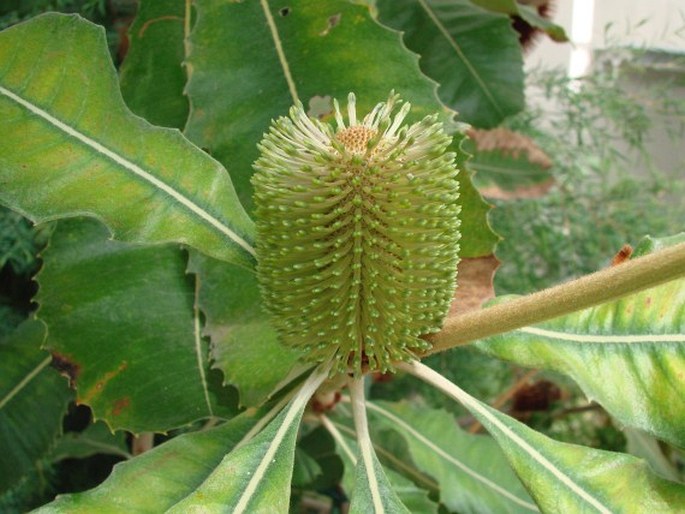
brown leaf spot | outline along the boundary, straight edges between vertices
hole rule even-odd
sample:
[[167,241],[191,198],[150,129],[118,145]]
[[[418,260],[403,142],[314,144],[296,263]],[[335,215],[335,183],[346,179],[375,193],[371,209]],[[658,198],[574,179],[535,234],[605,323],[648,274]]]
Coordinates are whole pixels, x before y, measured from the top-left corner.
[[112,410],[112,416],[119,416],[123,410],[130,406],[130,397],[124,397],[115,401]]
[[457,288],[448,316],[460,315],[466,312],[479,309],[485,301],[495,297],[494,292],[493,281],[494,273],[499,265],[499,262],[494,255],[473,258],[465,258],[461,260],[458,266],[457,283]]
[[63,376],[68,378],[70,387],[74,388],[77,379],[81,370],[81,366],[68,357],[57,352],[51,352],[52,357],[51,366],[59,372]]
[[127,361],[122,361],[120,365],[116,369],[106,372],[97,383],[76,400],[78,404],[90,404],[94,397],[96,397],[104,389],[108,382],[125,370],[128,366]]

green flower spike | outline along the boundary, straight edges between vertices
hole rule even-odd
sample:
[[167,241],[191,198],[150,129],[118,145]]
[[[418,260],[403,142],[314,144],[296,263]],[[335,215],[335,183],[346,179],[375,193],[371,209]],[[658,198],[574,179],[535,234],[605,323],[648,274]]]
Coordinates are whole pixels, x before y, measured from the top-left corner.
[[419,335],[439,331],[455,290],[459,236],[457,171],[454,153],[445,152],[452,138],[445,134],[436,114],[410,126],[401,126],[411,107],[406,102],[393,117],[394,107],[400,103],[399,96],[391,93],[387,102],[378,104],[361,122],[357,120],[354,94],[348,95],[347,126],[335,100],[335,126],[308,117],[300,103],[290,109],[290,117],[276,119],[258,147],[262,154],[255,164],[256,173],[253,178],[257,232],[257,271],[264,301],[285,344],[301,349],[308,360],[317,362],[334,358],[337,373],[393,370],[393,361],[407,360],[430,347]]

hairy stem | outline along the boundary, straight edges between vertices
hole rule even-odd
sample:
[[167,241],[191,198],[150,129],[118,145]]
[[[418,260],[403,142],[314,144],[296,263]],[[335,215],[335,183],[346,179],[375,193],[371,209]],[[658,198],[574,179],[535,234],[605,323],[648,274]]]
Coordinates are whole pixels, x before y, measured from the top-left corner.
[[446,320],[441,332],[425,337],[434,345],[428,353],[436,353],[486,337],[502,333],[541,322],[576,311],[587,308],[656,286],[674,279],[685,276],[685,242],[656,252],[551,288],[484,309],[450,317]]

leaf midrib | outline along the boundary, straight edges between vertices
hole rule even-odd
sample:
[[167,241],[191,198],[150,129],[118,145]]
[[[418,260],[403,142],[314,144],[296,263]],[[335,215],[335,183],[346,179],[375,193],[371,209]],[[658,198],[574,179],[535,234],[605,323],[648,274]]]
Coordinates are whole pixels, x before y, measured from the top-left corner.
[[485,82],[471,62],[463,52],[460,46],[447,30],[431,8],[426,2],[426,0],[417,0],[420,6],[424,9],[426,13],[452,48],[457,56],[466,67],[485,96],[500,116],[504,117],[504,112],[496,100]]
[[62,132],[76,139],[101,155],[105,156],[118,165],[146,181],[180,204],[238,245],[254,257],[256,253],[254,248],[235,232],[222,222],[191,200],[175,189],[129,160],[106,147],[102,144],[56,118],[46,111],[4,87],[0,86],[0,94],[13,101],[33,114],[43,119]]
[[367,407],[385,417],[404,430],[408,433],[415,439],[445,460],[455,465],[465,473],[475,480],[497,493],[522,506],[534,512],[539,512],[537,506],[518,497],[487,478],[481,475],[433,443],[431,441],[401,419],[390,412],[375,404],[367,402]]
[[300,101],[296,86],[291,73],[288,61],[285,55],[279,33],[272,15],[271,14],[268,0],[259,0],[270,31],[275,47],[276,52],[279,59],[288,88],[294,103],[298,103]]
[[9,401],[14,397],[23,389],[46,367],[50,364],[52,357],[48,356],[42,361],[18,383],[0,400],[0,410],[2,410]]
[[581,334],[570,333],[534,327],[523,327],[517,331],[525,334],[572,342],[581,343],[598,344],[605,343],[612,344],[665,343],[685,343],[685,334],[639,334],[605,335]]

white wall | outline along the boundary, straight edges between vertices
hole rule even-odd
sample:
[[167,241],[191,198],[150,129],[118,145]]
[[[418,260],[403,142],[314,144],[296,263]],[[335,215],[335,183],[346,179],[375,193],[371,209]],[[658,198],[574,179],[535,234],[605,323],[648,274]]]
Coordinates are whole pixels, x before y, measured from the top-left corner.
[[[572,24],[574,7],[591,5],[592,9],[583,13],[579,19],[579,23],[592,23],[590,49],[602,48],[612,43],[636,46],[658,48],[673,51],[685,52],[685,0],[557,0],[553,20],[565,28],[569,37],[580,28]],[[542,36],[536,47],[526,56],[526,64],[529,68],[541,64],[546,67],[555,66],[568,68],[572,51],[582,50],[583,44],[557,44]]]
[[[592,22],[592,27],[586,42],[556,44],[544,36],[526,57],[526,68],[531,69],[537,66],[545,68],[558,67],[569,71],[569,64],[585,50],[590,60],[586,69],[575,76],[591,71],[592,51],[611,46],[629,46],[665,50],[685,55],[685,0],[558,0],[553,20],[565,28],[569,36],[578,33],[578,26]],[[668,137],[658,114],[652,113],[653,126],[647,135],[646,150],[652,157],[652,164],[669,174],[675,180],[682,180],[685,173],[685,145],[676,138]],[[643,81],[632,82],[629,77],[623,86],[629,88],[651,87],[661,79],[659,74],[645,76]],[[553,110],[558,107],[528,91],[527,101],[538,105],[547,110]],[[673,98],[685,99],[685,87],[679,78],[680,86],[674,86],[669,90]],[[645,173],[650,166],[636,157],[634,172]],[[593,8],[589,11],[583,12],[580,17],[574,17],[574,7],[589,5]],[[574,19],[579,21],[574,31]]]

